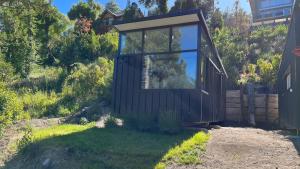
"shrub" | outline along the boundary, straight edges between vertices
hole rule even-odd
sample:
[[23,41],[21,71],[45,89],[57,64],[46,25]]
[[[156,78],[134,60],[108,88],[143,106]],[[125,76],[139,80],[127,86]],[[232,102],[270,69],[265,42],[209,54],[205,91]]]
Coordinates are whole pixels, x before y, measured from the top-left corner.
[[21,90],[29,90],[35,92],[41,91],[48,92],[54,91],[59,92],[61,92],[62,85],[64,80],[66,76],[66,70],[65,72],[62,68],[50,67],[42,68],[39,66],[33,66],[34,68],[32,72],[29,76],[28,78],[17,81],[12,85],[14,89],[22,93],[23,91]]
[[85,125],[89,123],[88,119],[85,117],[81,117],[79,121],[80,126],[81,125]]
[[17,144],[18,149],[21,150],[23,149],[29,144],[33,141],[33,136],[32,131],[33,133],[32,127],[28,125],[29,126],[27,126],[23,129],[24,133],[24,135],[21,140],[18,141]]
[[14,74],[14,69],[12,65],[4,60],[1,55],[1,52],[0,55],[0,82],[11,82],[14,78],[15,77]]
[[3,126],[11,124],[16,121],[19,120],[24,119],[28,119],[29,117],[28,113],[25,113],[23,109],[23,104],[18,98],[16,93],[6,88],[5,85],[0,82],[0,124],[4,125]]
[[49,111],[49,107],[57,103],[59,99],[55,92],[51,92],[50,94],[40,91],[39,91],[35,93],[30,93],[28,92],[22,95],[21,98],[24,105],[25,110],[29,112],[31,116],[37,118],[42,117],[49,114],[51,114],[54,112],[50,113]]
[[110,100],[110,88],[112,79],[113,69],[113,62],[104,58],[100,58],[94,63],[86,66],[82,64],[78,64],[74,71],[67,77],[63,87],[63,96],[67,96],[71,98],[75,98],[75,102],[80,103],[78,104],[83,104],[90,101],[98,99]]
[[172,134],[180,132],[182,128],[181,119],[181,114],[175,111],[176,112],[170,111],[161,111],[159,114],[158,122],[159,130],[163,132]]

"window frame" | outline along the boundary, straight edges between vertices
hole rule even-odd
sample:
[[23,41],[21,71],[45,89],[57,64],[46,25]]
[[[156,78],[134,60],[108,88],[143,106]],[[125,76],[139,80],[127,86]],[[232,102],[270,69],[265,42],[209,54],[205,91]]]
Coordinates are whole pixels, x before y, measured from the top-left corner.
[[[189,23],[179,24],[163,26],[151,28],[138,29],[126,31],[119,32],[119,39],[121,39],[121,35],[125,33],[125,34],[129,32],[142,32],[142,52],[140,53],[124,54],[121,53],[121,40],[119,40],[119,44],[118,57],[126,57],[135,56],[142,57],[142,59],[141,66],[139,70],[141,72],[140,76],[139,89],[142,91],[148,92],[159,91],[188,91],[201,90],[200,79],[201,81],[200,74],[200,64],[201,59],[200,52],[201,38],[201,34],[206,32],[202,32],[202,26],[200,22],[191,22]],[[172,54],[181,53],[185,53],[188,52],[196,52],[196,70],[195,88],[191,89],[186,89],[182,88],[176,89],[164,89],[166,88],[160,89],[147,89],[143,88],[143,76],[144,70],[143,65],[145,57],[145,56],[150,55],[155,55]],[[192,25],[197,26],[197,48],[195,49],[184,50],[178,51],[172,51],[172,37],[173,29],[174,27],[189,26],[194,26]],[[164,28],[168,28],[170,29],[169,34],[169,48],[167,52],[145,52],[145,31],[149,30],[153,30],[162,29]]]

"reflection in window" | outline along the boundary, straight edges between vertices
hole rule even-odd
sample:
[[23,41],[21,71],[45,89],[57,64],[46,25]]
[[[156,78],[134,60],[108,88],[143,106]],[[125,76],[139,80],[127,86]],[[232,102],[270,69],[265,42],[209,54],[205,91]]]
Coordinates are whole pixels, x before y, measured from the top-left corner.
[[195,52],[187,52],[183,53],[166,54],[160,55],[146,55],[144,60],[143,79],[143,88],[146,89],[192,89],[196,88],[197,53]]
[[169,51],[169,34],[170,30],[169,28],[165,28],[163,29],[149,30],[145,31],[145,47],[144,51],[147,53],[167,52]]
[[137,54],[142,52],[142,32],[127,32],[129,33],[124,34],[126,33],[121,34],[121,54]]
[[189,26],[174,27],[173,29],[172,46],[172,51],[177,51],[186,50],[197,49],[197,45],[198,29],[197,25],[191,25]]

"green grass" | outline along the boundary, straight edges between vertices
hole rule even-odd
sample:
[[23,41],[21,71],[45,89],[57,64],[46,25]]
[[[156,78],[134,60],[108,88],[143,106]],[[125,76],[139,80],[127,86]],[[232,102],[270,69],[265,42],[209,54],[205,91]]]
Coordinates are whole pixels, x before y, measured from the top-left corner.
[[155,169],[161,169],[165,168],[165,166],[175,163],[175,165],[186,165],[199,164],[201,161],[200,157],[201,155],[205,150],[206,143],[207,143],[210,137],[210,135],[204,133],[204,132],[200,132],[196,134],[191,138],[183,142],[182,144],[175,147],[169,150],[160,163],[156,165]]
[[138,169],[163,168],[169,164],[195,164],[199,162],[199,154],[204,151],[204,143],[208,140],[209,136],[203,133],[196,133],[189,131],[185,131],[177,135],[168,135],[160,133],[151,133],[141,132],[124,128],[106,128],[100,129],[94,127],[95,123],[90,123],[86,125],[62,125],[40,130],[33,131],[33,143],[27,146],[21,151],[10,161],[6,163],[6,168],[20,168],[24,169],[35,168],[46,168],[41,165],[46,159],[50,159],[50,168],[61,169],[67,168],[76,169]]

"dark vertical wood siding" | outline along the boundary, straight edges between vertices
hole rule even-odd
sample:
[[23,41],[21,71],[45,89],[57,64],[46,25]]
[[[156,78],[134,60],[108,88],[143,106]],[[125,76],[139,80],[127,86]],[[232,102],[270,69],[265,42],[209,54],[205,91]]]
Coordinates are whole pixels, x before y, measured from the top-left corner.
[[197,78],[197,88],[192,90],[189,89],[185,90],[151,90],[153,89],[146,90],[142,89],[142,79],[143,59],[143,55],[130,55],[128,56],[122,56],[116,57],[115,62],[113,89],[113,100],[112,102],[114,113],[122,115],[128,115],[134,117],[141,118],[144,114],[146,118],[151,116],[157,119],[160,112],[165,112],[167,111],[174,112],[174,116],[171,118],[176,118],[181,117],[184,122],[207,122],[222,121],[224,117],[224,114],[222,106],[224,106],[224,99],[222,102],[222,91],[224,96],[225,85],[221,83],[226,76],[219,74],[216,67],[209,61],[207,63],[209,73],[207,81],[209,81],[207,93],[201,90],[200,81],[200,70],[201,56],[198,56]]

